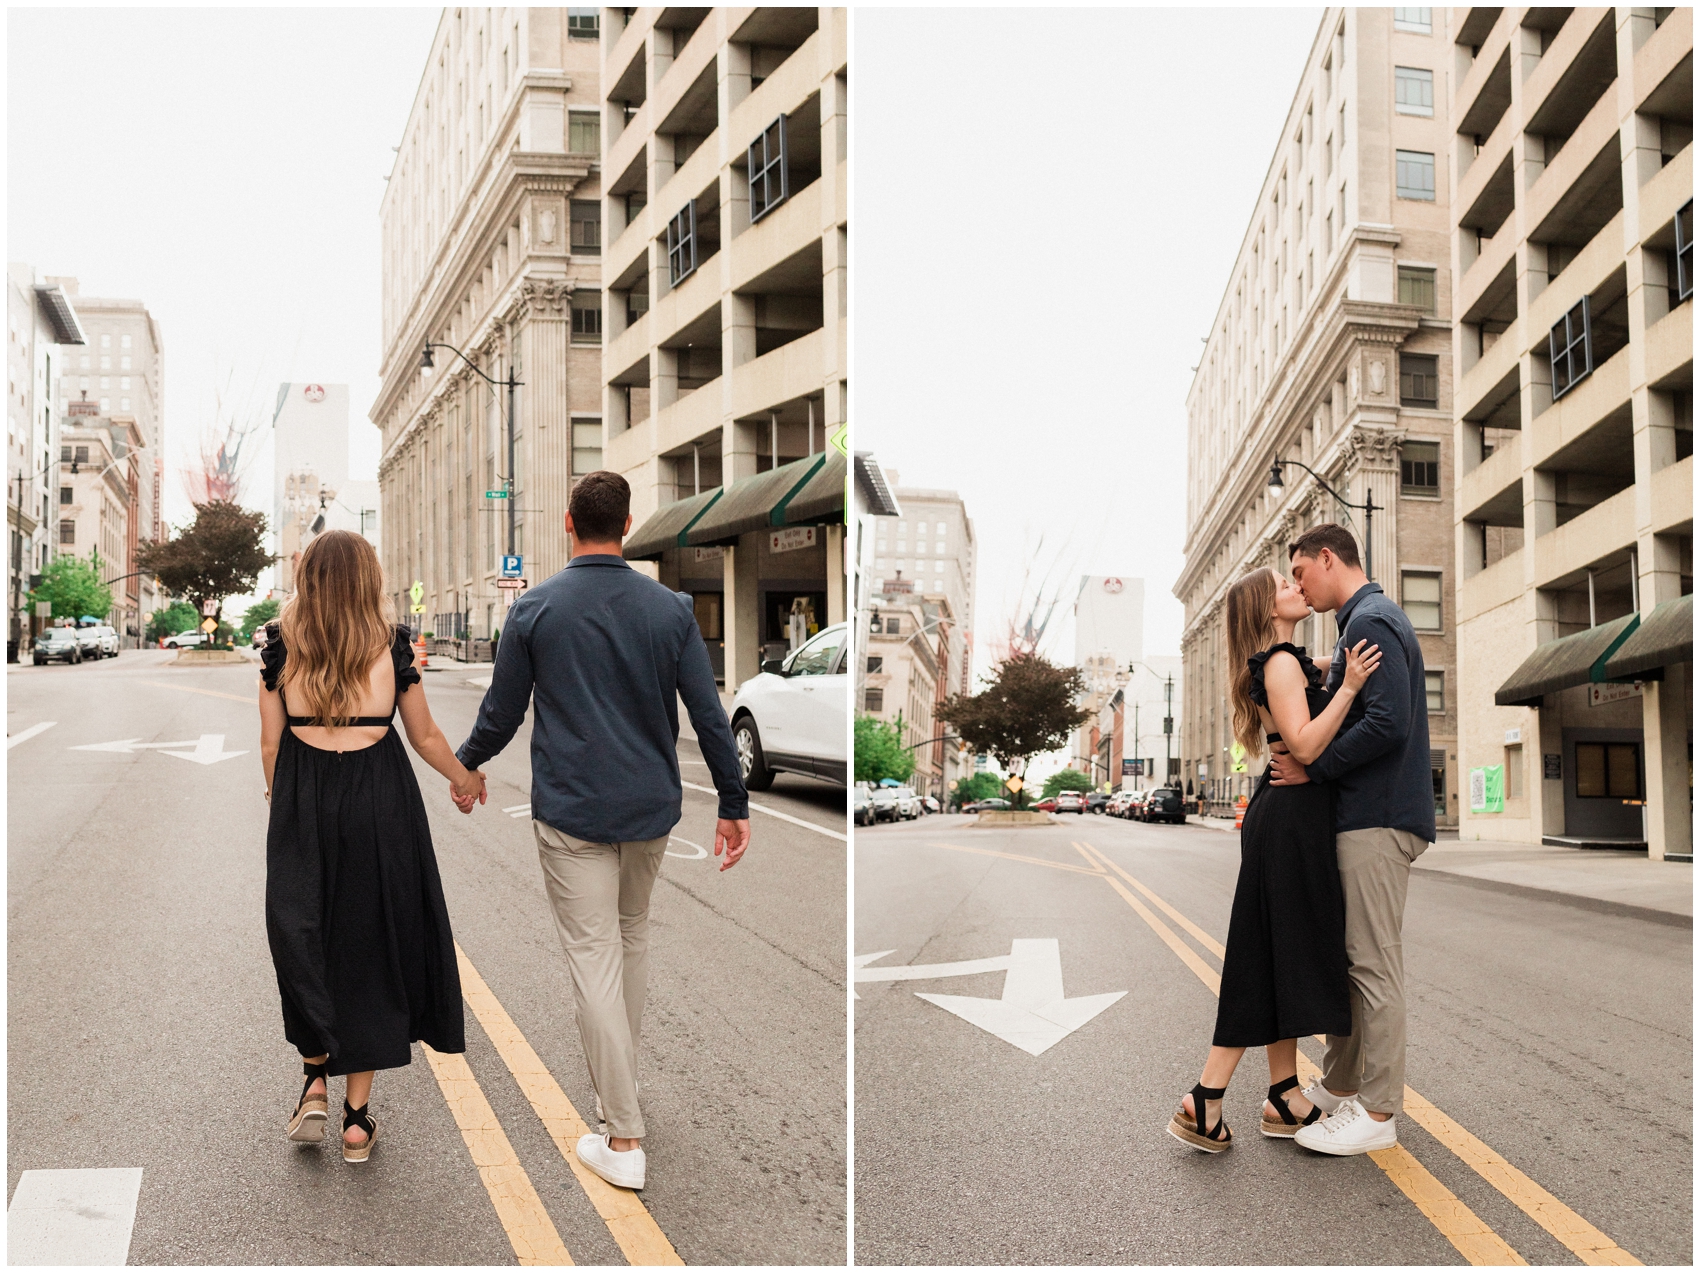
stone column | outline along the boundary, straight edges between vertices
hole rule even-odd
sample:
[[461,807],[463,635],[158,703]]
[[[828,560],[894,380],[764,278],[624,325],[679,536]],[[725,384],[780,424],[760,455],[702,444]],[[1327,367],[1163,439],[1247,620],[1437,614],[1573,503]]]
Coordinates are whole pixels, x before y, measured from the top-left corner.
[[1353,463],[1347,472],[1355,472],[1351,501],[1362,504],[1364,495],[1374,496],[1375,514],[1367,520],[1361,510],[1352,512],[1361,539],[1365,533],[1364,521],[1369,520],[1369,540],[1365,545],[1371,559],[1366,564],[1372,581],[1380,583],[1388,594],[1398,600],[1397,508],[1399,485],[1399,447],[1404,435],[1395,428],[1360,428],[1354,430],[1349,440]]
[[845,621],[847,608],[846,579],[844,567],[845,528],[841,525],[829,525],[824,528],[826,567],[827,624],[837,624]]
[[[526,528],[524,545],[526,578],[534,585],[565,566],[570,553],[563,525],[571,478],[571,438],[568,408],[567,362],[570,339],[570,285],[557,279],[527,279],[521,289],[527,311],[520,329],[524,386],[518,392],[518,413],[524,425],[515,469],[524,489],[516,492],[519,519]],[[505,465],[505,455],[498,454],[498,468]]]
[[1643,682],[1642,693],[1645,758],[1647,839],[1649,859],[1662,860],[1671,854],[1687,854],[1692,852],[1692,814],[1687,738],[1690,725],[1690,663],[1666,667],[1664,682]]
[[757,675],[760,669],[760,614],[758,605],[757,584],[760,532],[741,535],[737,546],[726,546],[723,555],[724,584],[723,611],[725,690],[731,694],[745,681]]

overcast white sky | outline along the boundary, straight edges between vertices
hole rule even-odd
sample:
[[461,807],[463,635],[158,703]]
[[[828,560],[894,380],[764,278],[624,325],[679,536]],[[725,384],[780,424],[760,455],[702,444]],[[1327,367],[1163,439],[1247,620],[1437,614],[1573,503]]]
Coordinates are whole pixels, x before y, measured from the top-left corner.
[[[280,381],[350,384],[353,477],[375,477],[379,438],[365,415],[377,392],[380,343],[378,206],[441,9],[205,9],[8,9],[7,18],[8,259],[34,265],[38,275],[75,275],[83,295],[141,299],[159,321],[164,344],[168,520],[185,522],[191,511],[176,470],[187,461],[214,412],[214,387],[229,381],[238,402],[269,420]],[[253,474],[244,502],[270,512],[269,436],[267,454]]]
[[[1080,573],[1144,577],[1146,654],[1178,654],[1183,610],[1170,591],[1181,567],[1185,532],[1186,394],[1323,11],[1319,9],[859,10],[854,13],[852,435],[907,485],[955,488],[964,498],[980,539],[976,615],[981,650],[1004,631],[1032,548],[1044,535],[1044,565],[1060,559]],[[1065,624],[1050,652],[1072,661],[1072,625]]]

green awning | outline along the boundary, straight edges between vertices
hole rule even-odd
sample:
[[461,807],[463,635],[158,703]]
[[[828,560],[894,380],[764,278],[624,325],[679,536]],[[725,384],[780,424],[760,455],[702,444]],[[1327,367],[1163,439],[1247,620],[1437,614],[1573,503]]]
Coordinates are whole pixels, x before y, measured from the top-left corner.
[[1611,680],[1658,679],[1649,675],[1670,665],[1692,662],[1693,596],[1687,595],[1658,605],[1606,661],[1604,671]]
[[1495,694],[1494,702],[1501,706],[1540,706],[1544,695],[1593,682],[1603,682],[1608,679],[1604,667],[1606,661],[1636,629],[1640,616],[1631,613],[1576,634],[1542,644],[1535,649]]
[[622,552],[626,560],[658,560],[666,549],[684,546],[684,533],[722,497],[723,488],[714,488],[661,507],[627,537]]
[[725,489],[724,496],[686,531],[681,540],[682,545],[699,546],[735,543],[741,534],[788,525],[787,514],[790,503],[826,463],[826,453],[819,453],[733,483]]
[[848,473],[848,459],[834,451],[830,451],[824,464],[791,499],[784,511],[787,525],[834,523],[844,523]]

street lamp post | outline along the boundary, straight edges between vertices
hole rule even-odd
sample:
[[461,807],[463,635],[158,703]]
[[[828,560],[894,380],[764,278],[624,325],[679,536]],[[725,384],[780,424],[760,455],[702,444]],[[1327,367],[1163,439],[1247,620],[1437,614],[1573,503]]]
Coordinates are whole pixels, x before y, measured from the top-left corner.
[[1373,491],[1366,486],[1366,500],[1361,504],[1351,503],[1334,490],[1319,474],[1300,461],[1275,459],[1272,463],[1267,488],[1272,498],[1278,501],[1285,497],[1285,486],[1282,473],[1284,464],[1291,464],[1304,470],[1344,508],[1362,511],[1364,515],[1363,537],[1365,552],[1365,574],[1373,580],[1373,552],[1372,523],[1373,513],[1377,508],[1373,501]]
[[507,498],[507,525],[506,548],[507,555],[514,555],[516,538],[515,457],[516,449],[514,427],[516,389],[524,383],[516,380],[514,369],[514,362],[511,349],[507,360],[508,368],[505,380],[496,380],[480,369],[470,358],[457,348],[444,342],[431,342],[427,340],[423,346],[419,364],[421,375],[427,377],[434,371],[433,348],[445,348],[456,354],[473,371],[494,388],[507,387],[506,418],[507,470],[504,487]]

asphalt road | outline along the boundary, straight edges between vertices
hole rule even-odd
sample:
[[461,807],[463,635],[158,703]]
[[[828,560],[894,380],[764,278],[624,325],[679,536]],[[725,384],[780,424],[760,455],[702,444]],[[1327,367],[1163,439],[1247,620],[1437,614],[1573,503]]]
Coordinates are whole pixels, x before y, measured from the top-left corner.
[[[265,806],[253,699],[258,667],[180,668],[154,650],[94,665],[8,668],[7,735],[58,722],[8,750],[8,1197],[28,1168],[143,1167],[130,1264],[514,1264],[516,1254],[431,1068],[416,1044],[412,1065],[377,1075],[372,1106],[384,1133],[370,1165],[346,1166],[333,1146],[292,1147],[282,1134],[300,1086],[299,1059],[284,1039],[263,921]],[[845,1253],[845,791],[784,776],[756,802],[811,825],[757,813],[745,861],[722,875],[711,855],[715,798],[692,790],[654,895],[650,995],[642,1043],[649,1213],[686,1263],[841,1264]],[[529,731],[489,765],[491,801],[466,818],[452,808],[444,782],[416,760],[456,937],[468,958],[579,1112],[593,1119],[594,1099],[574,1028],[570,981],[545,900],[529,818],[501,812],[529,801]],[[621,1252],[496,1049],[469,1010],[467,1063],[567,1250],[577,1263],[623,1264]],[[483,693],[461,668],[426,674],[431,708],[453,743],[466,736]],[[240,758],[202,765],[152,749],[126,753],[71,750],[121,739],[185,743],[215,733]],[[694,743],[679,744],[685,781],[711,785]]]
[[[1224,939],[1238,862],[1238,836],[1196,826],[1149,826],[1094,816],[1062,815],[1062,825],[1016,830],[974,829],[971,818],[944,816],[856,831],[856,955],[865,970],[1007,957],[1014,939],[1056,939],[1066,997],[1127,993],[1036,1057],[917,994],[1000,998],[1004,971],[858,984],[855,1009],[856,1261],[869,1264],[1461,1264],[1466,1258],[1375,1160],[1325,1157],[1258,1134],[1258,1108],[1269,1078],[1261,1049],[1248,1051],[1225,1102],[1235,1148],[1213,1157],[1185,1148],[1164,1132],[1179,1099],[1196,1082],[1211,1036],[1217,1000],[1202,978],[1111,883],[1116,880],[1209,973],[1221,962],[1148,896],[1153,894],[1219,944]],[[1511,1188],[1526,1200],[1542,1189],[1645,1264],[1692,1264],[1692,930],[1470,887],[1431,873],[1413,873],[1404,934],[1410,1016],[1408,1085],[1534,1183]],[[1492,1233],[1471,1241],[1502,1242],[1532,1265],[1582,1261],[1452,1149],[1457,1133],[1439,1139],[1406,1114],[1399,1137],[1419,1171],[1394,1165],[1420,1193],[1422,1168]],[[1320,1062],[1322,1045],[1307,1039],[1299,1050]]]

